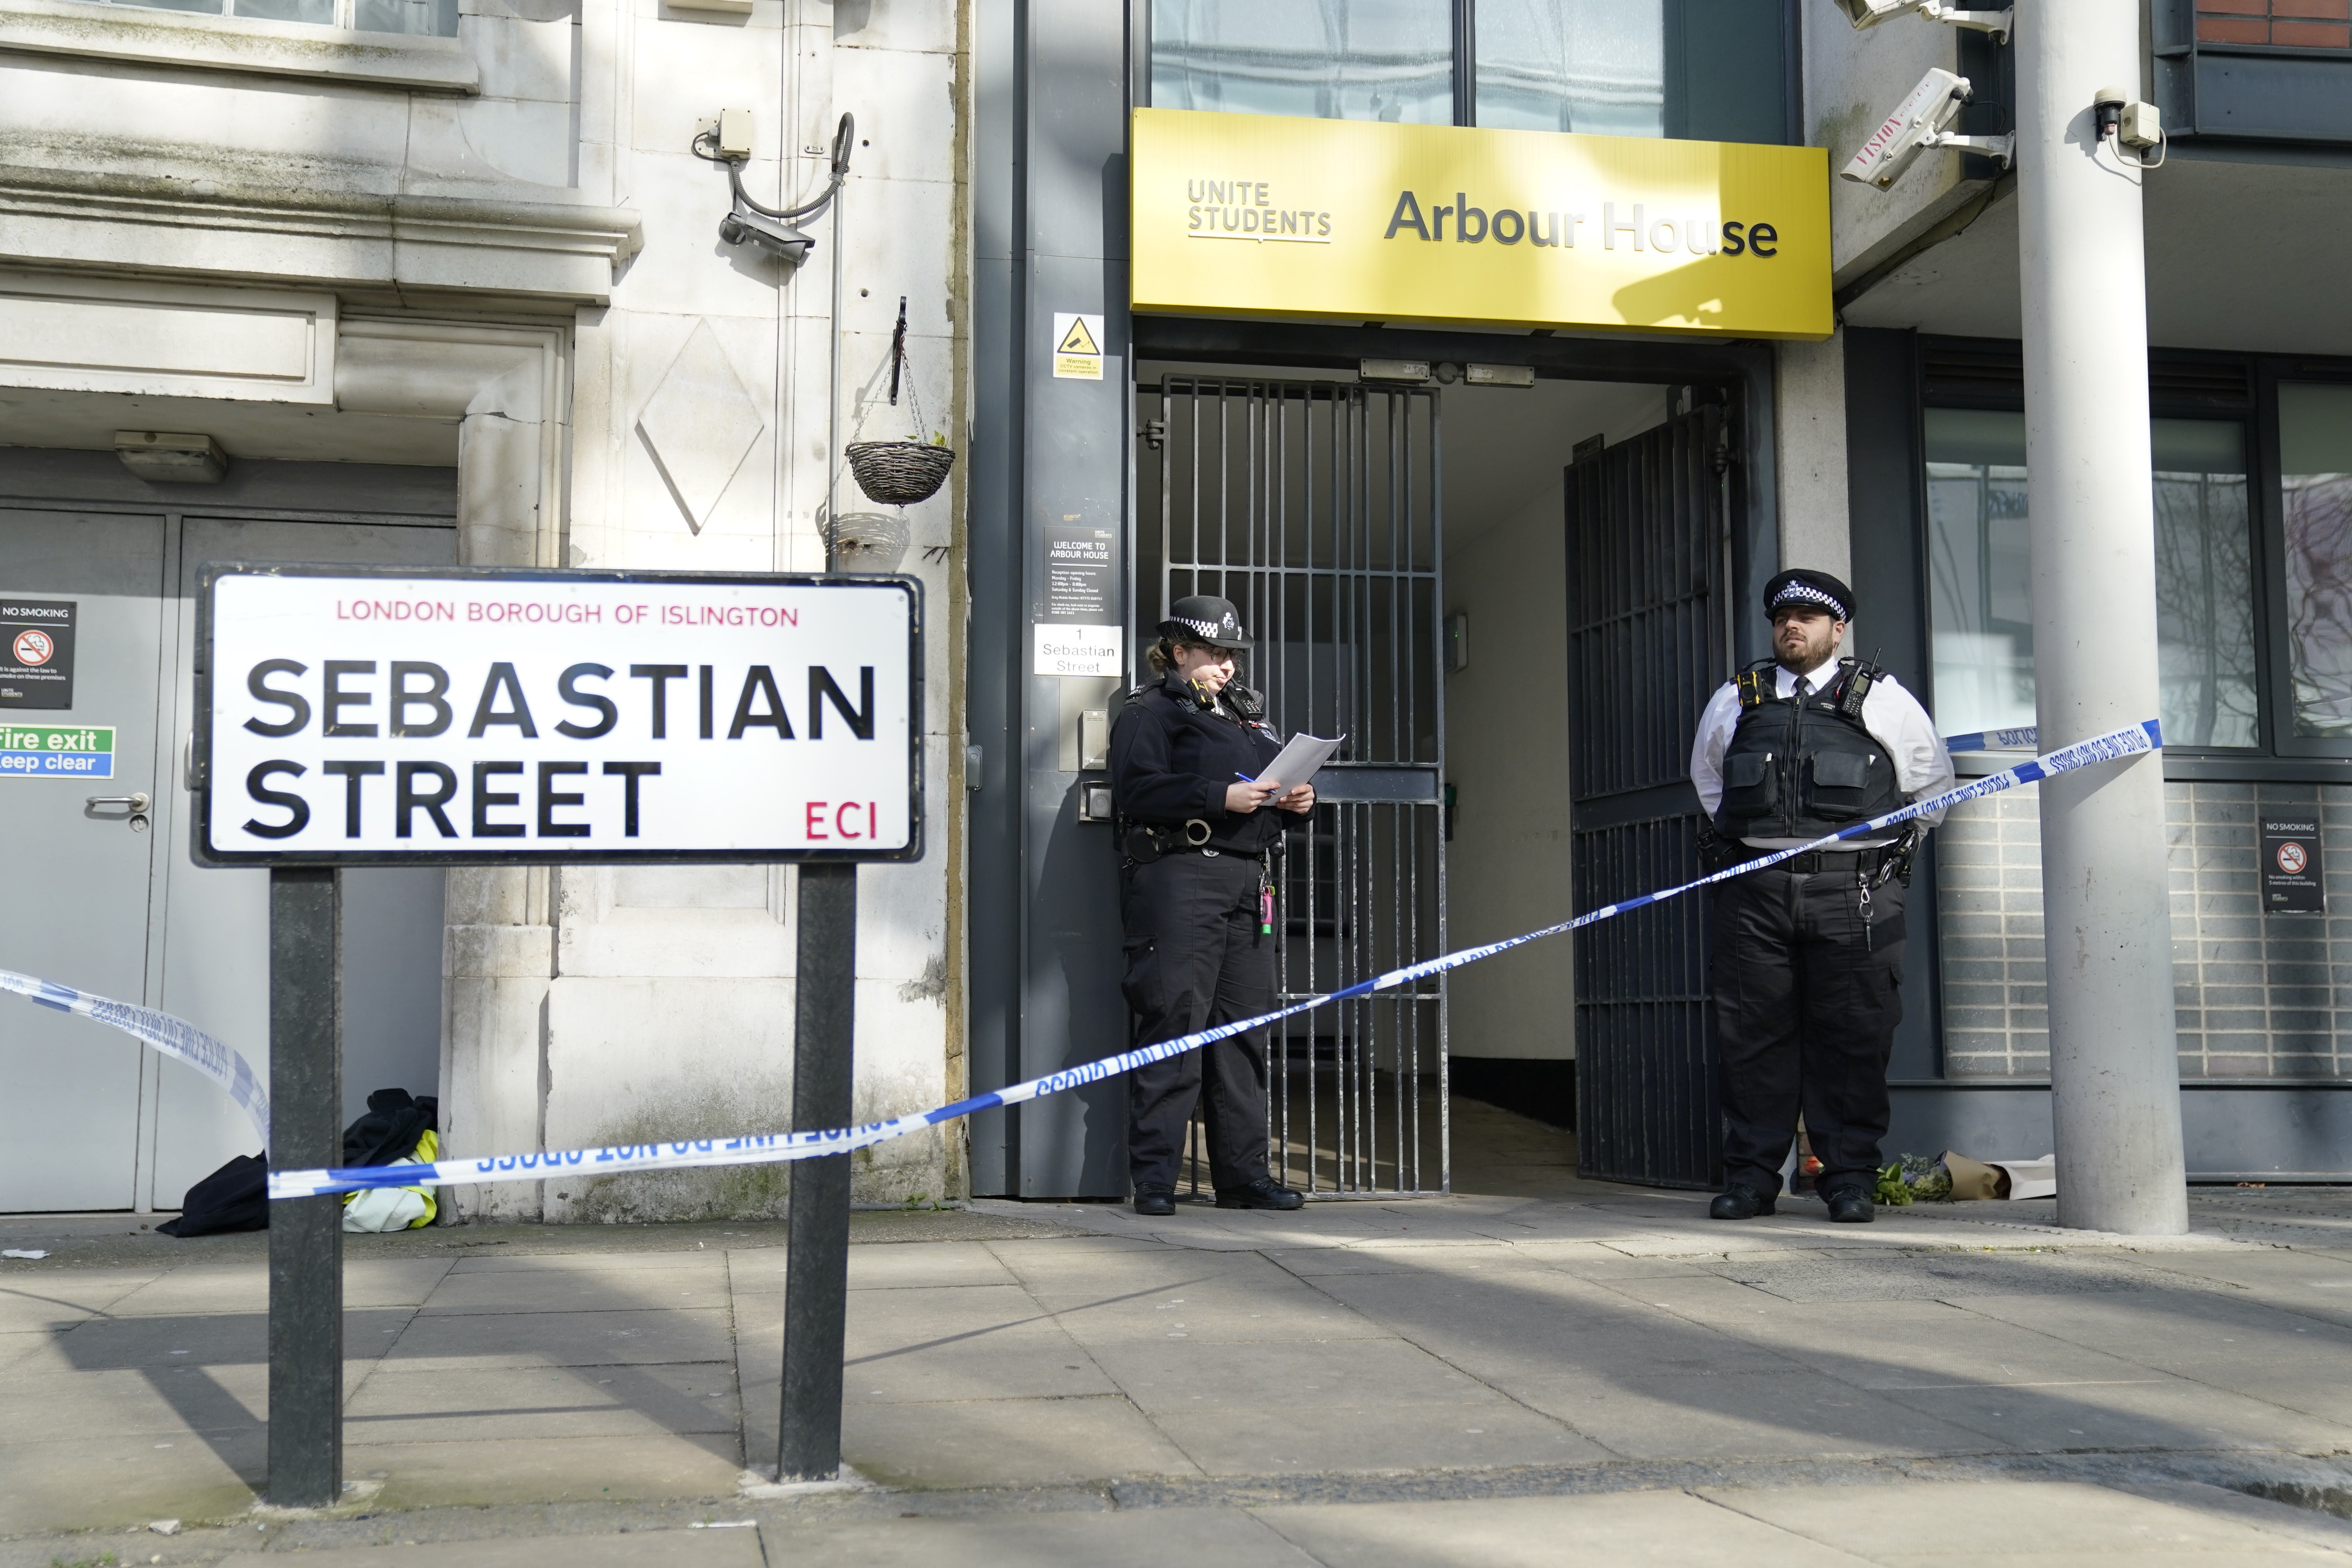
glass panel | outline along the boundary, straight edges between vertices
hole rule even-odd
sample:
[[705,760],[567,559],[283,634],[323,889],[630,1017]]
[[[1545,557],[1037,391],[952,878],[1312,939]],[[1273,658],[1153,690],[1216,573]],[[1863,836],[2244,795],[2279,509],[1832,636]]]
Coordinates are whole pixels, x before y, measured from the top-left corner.
[[1664,0],[1475,0],[1476,124],[1488,127],[1654,137],[1664,135]]
[[1451,5],[1444,0],[1152,0],[1151,90],[1154,107],[1450,125],[1454,121]]
[[2279,386],[2282,483],[2289,647],[2295,735],[2304,738],[2352,739],[2352,387],[2288,384]]
[[361,32],[385,32],[455,37],[457,33],[458,0],[355,0],[354,27]]
[[333,26],[335,21],[335,0],[234,0],[233,15],[246,18]]
[[1925,412],[1931,647],[1936,720],[1946,734],[2032,725],[2036,722],[2032,639],[2024,424],[2022,414],[1930,409]]
[[224,11],[225,0],[100,0],[100,3],[124,5],[136,8],[163,9],[181,12],[219,15]]
[[[2024,417],[2017,413],[1928,409],[1925,416],[1931,634],[1937,721],[1947,734],[2036,723],[2030,592],[2030,523],[2026,482]],[[2242,426],[2231,422],[2152,420],[2161,721],[2169,744],[2202,747],[2252,746],[2258,742],[2251,533]]]
[[2152,420],[2161,720],[2165,742],[2171,746],[2250,747],[2258,742],[2252,558],[2242,426],[2235,422]]

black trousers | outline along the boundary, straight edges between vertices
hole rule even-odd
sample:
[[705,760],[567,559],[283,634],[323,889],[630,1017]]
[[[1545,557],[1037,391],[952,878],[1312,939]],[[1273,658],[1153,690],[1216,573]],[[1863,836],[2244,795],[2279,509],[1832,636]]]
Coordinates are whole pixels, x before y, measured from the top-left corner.
[[[1178,853],[1121,872],[1126,973],[1122,987],[1135,1021],[1134,1044],[1150,1044],[1272,1010],[1276,990],[1276,938],[1259,933],[1260,863],[1250,857]],[[1212,1178],[1216,1188],[1242,1187],[1267,1175],[1266,1031],[1262,1028],[1135,1069],[1129,1076],[1130,1176],[1135,1184],[1176,1185],[1188,1121],[1206,1082],[1205,1118]]]
[[1813,1153],[1823,1164],[1817,1189],[1825,1194],[1842,1185],[1873,1186],[1889,1120],[1886,1072],[1893,1035],[1901,1015],[1904,887],[1892,881],[1864,892],[1852,870],[1801,875],[1774,868],[1737,878],[1717,886],[1711,978],[1720,1044],[1726,1179],[1768,1196],[1777,1194],[1801,1107]]

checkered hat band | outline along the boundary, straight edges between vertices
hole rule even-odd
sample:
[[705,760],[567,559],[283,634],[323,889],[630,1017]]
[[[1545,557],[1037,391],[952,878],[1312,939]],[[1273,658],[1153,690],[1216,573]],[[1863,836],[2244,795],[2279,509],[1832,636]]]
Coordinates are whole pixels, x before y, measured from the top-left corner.
[[1840,621],[1847,618],[1846,607],[1832,595],[1822,589],[1801,582],[1792,582],[1784,585],[1775,596],[1771,607],[1775,609],[1785,604],[1795,602],[1821,604],[1830,609]]

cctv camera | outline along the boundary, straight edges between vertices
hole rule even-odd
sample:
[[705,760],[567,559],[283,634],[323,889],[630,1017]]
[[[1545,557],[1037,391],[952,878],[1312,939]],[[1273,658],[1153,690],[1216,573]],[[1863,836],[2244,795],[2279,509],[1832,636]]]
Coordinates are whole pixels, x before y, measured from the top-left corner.
[[1856,29],[1865,28],[1896,16],[1916,13],[1927,19],[1989,32],[2005,39],[2010,30],[2012,14],[2011,10],[1991,11],[1958,8],[1945,0],[1836,0]]
[[1920,8],[1923,0],[1837,0],[1837,4],[1845,11],[1853,26],[1859,30]]
[[1885,189],[1892,185],[1946,128],[1973,94],[1968,79],[1938,68],[1932,68],[1841,171],[1842,177]]
[[751,245],[782,258],[788,267],[798,268],[814,245],[814,239],[803,232],[782,222],[755,213],[738,210],[722,218],[718,229],[720,239],[730,246]]

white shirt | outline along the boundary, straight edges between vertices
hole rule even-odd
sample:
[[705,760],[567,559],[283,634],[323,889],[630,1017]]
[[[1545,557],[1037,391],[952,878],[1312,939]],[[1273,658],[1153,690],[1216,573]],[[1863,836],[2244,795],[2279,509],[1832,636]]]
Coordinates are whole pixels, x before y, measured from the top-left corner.
[[[1944,742],[1927,713],[1891,673],[1875,679],[1863,702],[1863,726],[1885,747],[1895,769],[1896,783],[1909,800],[1939,794],[1952,787],[1957,776]],[[1706,813],[1714,817],[1723,795],[1722,760],[1741,712],[1736,682],[1727,682],[1714,693],[1701,717],[1691,754],[1690,775]],[[1835,654],[1805,675],[1816,692],[1833,683],[1837,673]],[[1777,694],[1785,700],[1795,691],[1798,677],[1782,666],[1775,668]],[[1790,848],[1811,840],[1759,837],[1746,840],[1752,847]],[[1859,847],[1893,842],[1883,835],[1849,841]],[[1936,812],[1919,819],[1924,827],[1939,824],[1944,813]]]

